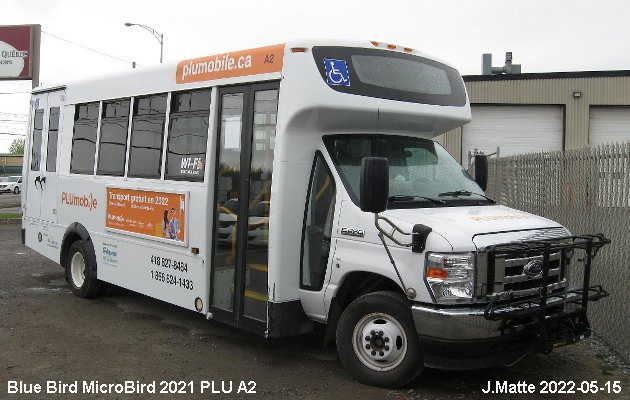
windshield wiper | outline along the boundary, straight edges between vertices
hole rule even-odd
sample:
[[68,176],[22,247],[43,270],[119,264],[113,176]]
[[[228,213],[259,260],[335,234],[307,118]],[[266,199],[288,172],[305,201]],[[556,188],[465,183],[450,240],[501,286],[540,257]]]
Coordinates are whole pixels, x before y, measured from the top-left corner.
[[401,195],[396,195],[388,197],[388,202],[405,202],[414,201],[420,199],[428,200],[429,201],[434,204],[447,204],[447,202],[443,200],[423,196]]
[[455,197],[462,196],[467,196],[476,195],[482,197],[487,200],[491,202],[496,204],[496,201],[484,195],[477,193],[468,191],[464,191],[461,190],[457,191],[452,191],[440,193],[438,196],[451,196]]

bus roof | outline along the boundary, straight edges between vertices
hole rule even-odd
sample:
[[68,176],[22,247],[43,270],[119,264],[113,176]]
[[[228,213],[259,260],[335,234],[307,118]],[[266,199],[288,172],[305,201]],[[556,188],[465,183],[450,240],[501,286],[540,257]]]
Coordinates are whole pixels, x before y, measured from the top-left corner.
[[66,89],[68,104],[139,95],[220,85],[227,85],[257,81],[280,79],[285,58],[294,52],[307,51],[315,46],[333,46],[381,49],[386,51],[407,53],[430,59],[451,67],[448,63],[410,48],[376,41],[367,41],[298,39],[286,43],[195,58],[144,67],[122,72],[89,78],[68,83],[62,86],[40,87],[33,90],[33,94]]

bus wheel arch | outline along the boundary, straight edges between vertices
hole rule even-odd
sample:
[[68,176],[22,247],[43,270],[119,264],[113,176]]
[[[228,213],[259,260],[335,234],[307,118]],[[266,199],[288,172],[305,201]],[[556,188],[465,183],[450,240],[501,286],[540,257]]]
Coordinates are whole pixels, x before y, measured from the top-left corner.
[[363,271],[353,271],[343,277],[338,289],[333,298],[328,313],[325,337],[325,344],[330,344],[334,342],[339,319],[344,311],[353,301],[366,294],[378,291],[387,291],[402,294],[405,294],[398,284],[389,278],[375,273]]
[[371,292],[382,291],[388,291],[398,293],[404,295],[402,288],[390,278],[375,273],[363,271],[353,271],[344,276],[335,296],[339,304],[343,310],[356,299]]
[[79,223],[75,222],[69,226],[64,235],[61,248],[60,258],[61,264],[65,271],[66,279],[73,293],[77,296],[83,298],[90,298],[95,297],[102,291],[103,283],[97,279],[97,265],[94,247],[89,233],[85,227]]

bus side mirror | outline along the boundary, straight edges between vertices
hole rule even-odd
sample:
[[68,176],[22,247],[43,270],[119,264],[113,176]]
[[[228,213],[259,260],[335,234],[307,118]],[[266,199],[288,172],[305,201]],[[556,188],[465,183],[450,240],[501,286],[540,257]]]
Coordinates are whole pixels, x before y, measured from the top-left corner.
[[488,176],[488,155],[478,154],[474,156],[474,167],[475,181],[481,188],[484,192],[487,188]]
[[379,213],[386,210],[389,193],[389,166],[387,158],[375,157],[363,157],[361,164],[360,187],[360,207],[362,211],[375,213]]

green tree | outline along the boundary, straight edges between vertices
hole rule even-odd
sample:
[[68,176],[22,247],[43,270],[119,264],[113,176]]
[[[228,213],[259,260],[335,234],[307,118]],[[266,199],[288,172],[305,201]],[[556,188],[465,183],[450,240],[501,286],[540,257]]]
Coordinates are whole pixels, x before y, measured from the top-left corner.
[[24,149],[25,139],[23,138],[18,138],[13,140],[10,146],[9,150],[10,154],[19,155],[23,155],[24,153]]

